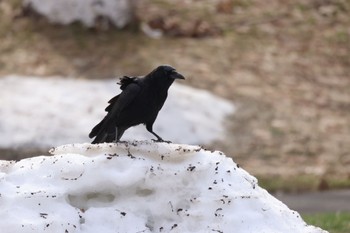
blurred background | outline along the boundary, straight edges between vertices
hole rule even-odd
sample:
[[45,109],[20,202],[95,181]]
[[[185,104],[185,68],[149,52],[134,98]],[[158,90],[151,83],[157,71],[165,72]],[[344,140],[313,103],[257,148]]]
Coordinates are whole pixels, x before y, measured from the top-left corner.
[[[144,75],[160,64],[170,64],[188,78],[182,84],[207,91],[232,103],[234,111],[226,116],[221,137],[202,144],[208,148],[222,151],[251,174],[257,177],[261,186],[273,193],[288,204],[293,202],[300,203],[301,198],[308,201],[296,209],[303,213],[303,207],[313,200],[320,199],[315,208],[305,210],[307,220],[333,232],[350,232],[350,214],[339,210],[349,210],[350,186],[350,1],[346,0],[182,0],[105,0],[75,1],[0,0],[0,89],[8,88],[12,82],[1,83],[1,79],[13,74],[34,77],[46,80],[53,76],[68,77],[78,80],[107,80],[124,75]],[[26,156],[41,153],[47,154],[47,148],[4,146],[0,150],[0,159],[19,159]],[[0,97],[0,139],[15,137],[22,132],[5,133],[5,118],[12,117],[1,113],[1,106],[13,95],[20,95],[25,100],[31,99],[31,93],[24,93],[12,86],[10,91]],[[332,198],[342,202],[335,206],[323,209],[319,205]],[[34,94],[40,86],[40,82],[31,88]],[[70,110],[63,109],[56,114],[69,114]],[[31,126],[29,117],[21,123]],[[210,110],[215,112],[217,107],[213,104]],[[326,194],[317,192],[327,190]]]

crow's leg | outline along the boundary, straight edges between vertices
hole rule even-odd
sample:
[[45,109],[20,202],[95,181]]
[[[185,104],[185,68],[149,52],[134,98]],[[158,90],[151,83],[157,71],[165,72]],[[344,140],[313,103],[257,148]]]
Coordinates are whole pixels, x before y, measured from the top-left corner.
[[153,140],[153,141],[158,142],[163,142],[172,143],[169,141],[163,140],[160,136],[155,133],[152,128],[153,128],[153,125],[151,124],[147,124],[146,127],[147,130],[155,136],[157,137],[157,140]]
[[157,140],[152,139],[153,141],[158,142],[164,142],[164,140],[158,135],[154,132],[152,131],[149,132],[151,133],[158,138],[157,139]]

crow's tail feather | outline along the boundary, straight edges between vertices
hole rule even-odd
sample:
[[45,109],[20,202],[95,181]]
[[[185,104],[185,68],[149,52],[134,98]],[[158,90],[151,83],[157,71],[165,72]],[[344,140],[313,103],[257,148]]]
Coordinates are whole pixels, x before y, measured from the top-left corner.
[[105,142],[109,143],[110,142],[114,142],[116,138],[116,135],[115,130],[111,130],[107,131],[105,130],[101,130],[96,136],[94,140],[93,139],[92,144],[102,143]]
[[89,134],[89,137],[92,138],[96,136],[97,136],[97,135],[101,130],[101,128],[104,123],[105,119],[104,119],[94,127]]
[[90,133],[89,136],[91,138],[95,137],[95,138],[92,142],[92,144],[107,142],[112,142],[116,140],[116,130],[114,125],[112,125],[108,124],[108,121],[105,117],[101,122],[94,127]]
[[99,133],[101,134],[98,134],[94,140],[93,139],[92,144],[96,144],[106,142],[106,138],[108,137],[108,134],[104,133]]

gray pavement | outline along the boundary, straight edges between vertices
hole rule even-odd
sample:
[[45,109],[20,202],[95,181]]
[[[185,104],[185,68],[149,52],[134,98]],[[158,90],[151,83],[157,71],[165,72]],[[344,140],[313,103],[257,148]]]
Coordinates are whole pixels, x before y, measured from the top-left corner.
[[350,190],[332,190],[334,191],[317,192],[297,194],[288,194],[278,193],[274,194],[275,197],[287,205],[291,209],[298,211],[300,213],[311,213],[334,212],[350,212]]

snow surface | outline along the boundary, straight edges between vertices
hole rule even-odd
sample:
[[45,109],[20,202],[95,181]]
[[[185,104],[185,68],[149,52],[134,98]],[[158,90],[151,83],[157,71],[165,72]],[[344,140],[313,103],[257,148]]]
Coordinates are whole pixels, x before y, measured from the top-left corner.
[[[107,105],[108,100],[121,91],[116,83],[119,79],[107,80],[83,80],[58,77],[45,78],[25,77],[12,75],[0,79],[0,148],[26,147],[33,148],[48,148],[64,144],[89,142],[88,133],[106,114],[104,110]],[[178,143],[197,144],[205,144],[225,136],[224,126],[224,118],[235,111],[233,105],[228,101],[213,95],[206,91],[200,90],[174,83],[169,90],[169,96],[154,125],[155,132],[165,139]],[[134,139],[141,140],[155,138],[141,125],[126,131],[121,140]]]
[[124,27],[131,19],[132,13],[132,6],[131,1],[127,0],[58,0],[24,0],[23,2],[24,6],[29,6],[42,15],[43,15],[51,21],[57,23],[66,25],[76,21],[82,22],[85,26],[90,27],[95,26],[95,21],[97,18],[102,16],[109,19],[114,25],[120,28]]
[[257,185],[257,180],[220,152],[211,152],[196,146],[138,141],[125,143],[86,144],[65,145],[51,150],[52,156],[40,156],[22,160],[16,163],[12,161],[0,161],[0,228],[2,233],[56,232],[81,233],[112,232],[199,232],[272,233],[276,232],[287,233],[320,233],[325,231],[306,224],[297,212],[291,210],[285,205]]

